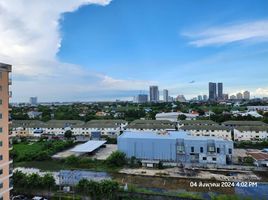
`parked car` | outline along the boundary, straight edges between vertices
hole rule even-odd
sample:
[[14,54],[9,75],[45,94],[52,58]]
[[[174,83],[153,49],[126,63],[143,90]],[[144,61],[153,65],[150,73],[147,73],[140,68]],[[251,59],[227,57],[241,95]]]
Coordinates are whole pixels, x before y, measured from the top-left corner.
[[28,198],[26,196],[22,195],[16,195],[18,196],[14,196],[13,195],[12,200],[28,200]]
[[46,198],[38,196],[36,196],[31,199],[33,200],[48,200]]

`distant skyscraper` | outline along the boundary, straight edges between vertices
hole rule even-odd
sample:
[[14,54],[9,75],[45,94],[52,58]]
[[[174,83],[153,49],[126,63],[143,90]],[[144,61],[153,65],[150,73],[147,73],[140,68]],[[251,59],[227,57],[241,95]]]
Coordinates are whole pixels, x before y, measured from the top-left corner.
[[202,100],[202,95],[198,95],[197,99],[199,100],[197,101],[202,101],[203,99]]
[[166,89],[164,89],[163,92],[163,100],[164,102],[168,102],[169,100],[168,90]]
[[232,100],[236,99],[236,95],[231,95],[230,98]]
[[218,83],[217,86],[217,98],[218,100],[222,100],[223,98],[223,83]]
[[33,105],[37,105],[38,101],[37,103],[37,97],[30,97],[30,104]]
[[248,91],[246,91],[243,93],[244,99],[249,100],[250,98],[250,92]]
[[159,93],[158,86],[150,86],[150,101],[153,102],[158,102],[159,100]]
[[137,103],[147,103],[148,101],[148,95],[146,94],[139,94],[136,99]]
[[176,101],[181,102],[186,102],[186,97],[185,99],[184,95],[179,95],[176,97]]
[[207,101],[208,99],[207,95],[203,95],[203,101]]
[[227,94],[223,94],[223,100],[228,100],[229,99],[229,95]]
[[239,99],[243,99],[243,97],[242,92],[241,94],[240,92],[236,94],[236,98]]
[[213,100],[211,101],[216,100],[217,96],[217,94],[216,83],[209,82],[209,100]]

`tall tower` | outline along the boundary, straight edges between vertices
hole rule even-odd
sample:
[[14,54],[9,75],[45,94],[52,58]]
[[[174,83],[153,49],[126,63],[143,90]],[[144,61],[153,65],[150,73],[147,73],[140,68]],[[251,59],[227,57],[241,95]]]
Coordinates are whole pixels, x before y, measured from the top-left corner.
[[249,91],[245,91],[243,94],[244,99],[249,100],[250,98],[250,92]]
[[218,83],[217,86],[217,99],[219,100],[223,100],[223,83]]
[[1,116],[0,121],[0,199],[9,200],[10,198],[10,191],[13,187],[11,178],[12,174],[12,165],[11,167],[12,162],[9,156],[9,151],[11,148],[9,141],[9,122],[10,124],[9,117],[9,98],[11,97],[11,93],[9,90],[9,86],[11,83],[11,79],[9,78],[9,74],[11,71],[11,65],[0,63],[0,112]]
[[153,102],[158,102],[159,100],[159,93],[158,86],[150,86],[150,101]]
[[213,100],[212,101],[216,100],[217,96],[217,90],[216,83],[209,82],[209,100]]
[[166,89],[164,89],[163,92],[163,100],[164,102],[168,102],[169,100],[168,90]]

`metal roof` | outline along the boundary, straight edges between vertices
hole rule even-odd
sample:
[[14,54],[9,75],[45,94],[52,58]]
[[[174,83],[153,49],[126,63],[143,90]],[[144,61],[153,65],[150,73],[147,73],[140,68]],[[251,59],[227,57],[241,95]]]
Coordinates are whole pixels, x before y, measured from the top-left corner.
[[198,140],[209,140],[222,141],[226,141],[226,139],[219,138],[215,137],[205,136],[193,136],[189,134],[191,133],[184,131],[169,131],[162,134],[148,131],[125,131],[124,133],[119,136],[119,138],[126,138],[145,139],[172,139],[170,140],[179,139]]
[[93,140],[89,140],[89,141],[83,144],[79,145],[78,145],[69,151],[81,153],[89,153],[95,150],[107,142],[105,140],[101,141]]

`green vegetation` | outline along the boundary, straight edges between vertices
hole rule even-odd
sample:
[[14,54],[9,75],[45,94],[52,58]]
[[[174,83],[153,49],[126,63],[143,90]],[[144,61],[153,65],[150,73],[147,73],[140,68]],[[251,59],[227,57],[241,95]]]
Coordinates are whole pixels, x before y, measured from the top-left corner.
[[124,166],[127,162],[126,156],[125,153],[118,151],[113,152],[107,159],[106,162],[109,166],[114,167],[120,167]]
[[64,134],[64,137],[68,140],[72,139],[73,137],[73,132],[71,130],[67,130]]
[[134,186],[136,185],[129,184],[128,187],[128,192],[137,193],[150,194],[155,195],[159,195],[174,196],[182,198],[196,199],[200,200],[203,199],[201,195],[197,193],[185,192],[156,192],[145,188],[141,188]]
[[17,192],[23,192],[27,190],[29,192],[35,191],[38,190],[44,190],[49,191],[55,189],[56,183],[55,185],[55,180],[52,175],[48,174],[46,174],[42,177],[37,174],[32,174],[28,175],[23,173],[19,171],[17,171],[13,173],[14,186],[14,190]]
[[252,198],[248,197],[241,196],[237,195],[228,195],[222,194],[218,195],[214,194],[210,194],[211,200],[252,200]]
[[91,197],[93,199],[110,199],[108,200],[118,199],[118,195],[119,189],[120,191],[119,185],[117,182],[110,180],[104,180],[100,182],[93,181],[89,181],[85,179],[83,179],[77,184],[76,189],[77,193]]
[[268,140],[262,140],[264,141],[259,141],[255,142],[249,141],[236,142],[235,144],[235,148],[249,148],[260,149],[267,148],[268,144]]
[[18,144],[14,144],[13,148],[11,152],[11,156],[12,156],[15,162],[35,161],[39,161],[48,160],[50,159],[52,155],[58,152],[69,148],[75,145],[72,141],[55,140],[51,141],[41,140],[37,142],[29,142],[25,141]]

